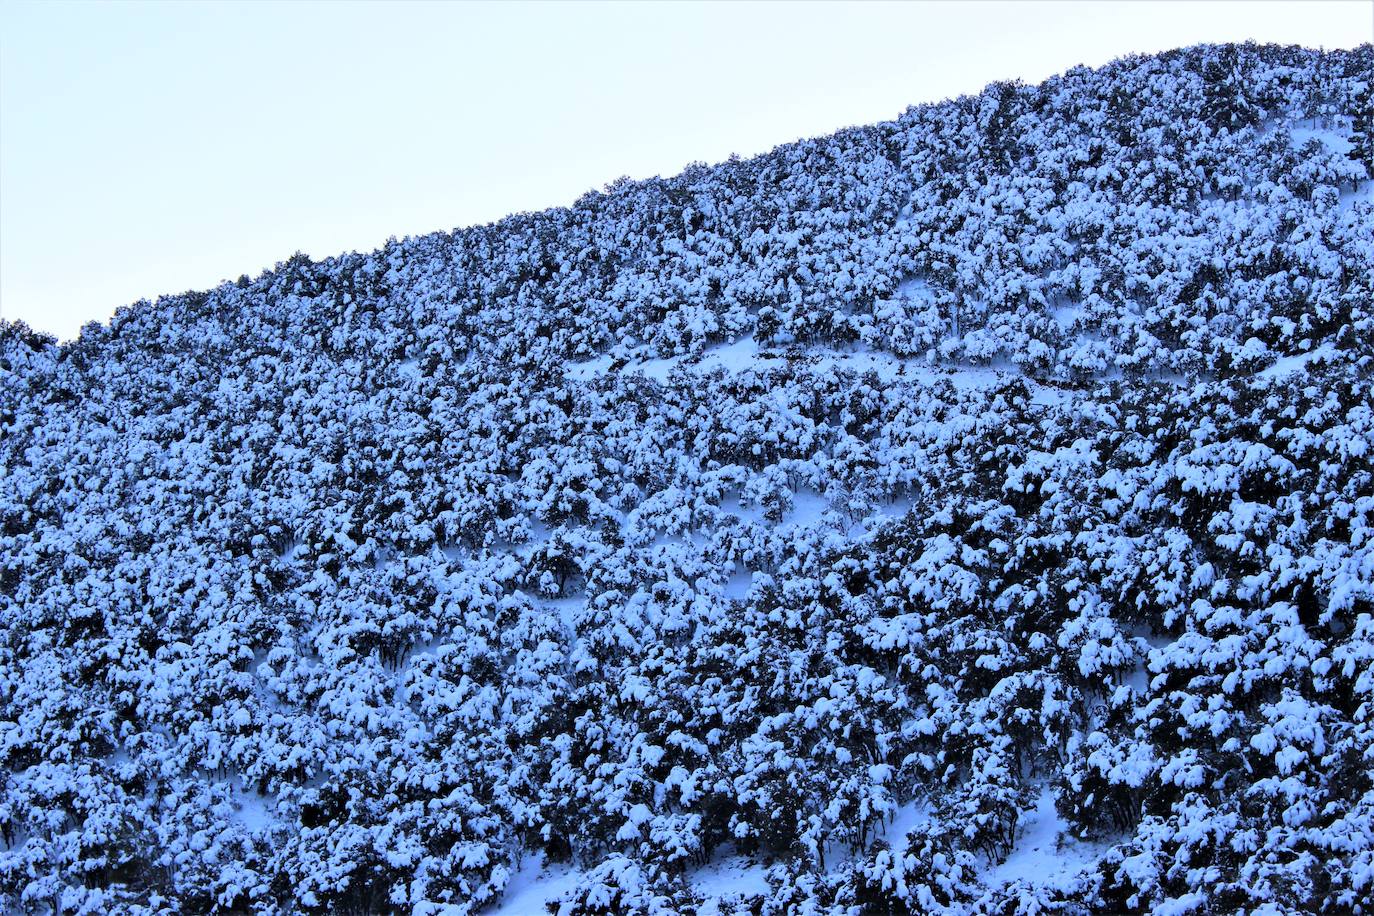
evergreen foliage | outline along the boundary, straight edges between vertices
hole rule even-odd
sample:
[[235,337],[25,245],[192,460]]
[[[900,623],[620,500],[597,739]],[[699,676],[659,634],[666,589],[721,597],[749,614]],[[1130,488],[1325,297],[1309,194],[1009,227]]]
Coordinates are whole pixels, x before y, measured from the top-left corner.
[[[131,306],[67,344],[0,321],[0,910],[24,912],[487,912],[532,859],[572,864],[579,878],[552,908],[561,914],[1369,913],[1374,881],[1374,211],[1367,168],[1369,79],[1374,52],[1246,46],[1189,48],[908,110],[896,120],[583,196],[573,205],[316,262],[300,254],[255,278]],[[760,863],[768,887],[712,900],[702,869],[735,856]],[[1036,824],[1058,834],[1057,867],[1017,872]]]

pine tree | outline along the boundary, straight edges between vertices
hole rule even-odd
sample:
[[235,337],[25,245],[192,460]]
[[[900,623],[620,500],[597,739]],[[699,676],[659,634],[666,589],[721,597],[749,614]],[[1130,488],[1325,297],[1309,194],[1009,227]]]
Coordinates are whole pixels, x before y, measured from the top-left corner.
[[1204,65],[1203,72],[1205,98],[1203,110],[1204,119],[1216,130],[1224,128],[1233,132],[1258,123],[1261,119],[1261,112],[1248,95],[1238,52],[1235,45],[1222,46]]
[[1362,164],[1368,176],[1374,177],[1374,76],[1365,81],[1355,93],[1352,101],[1354,128],[1352,136],[1352,147],[1348,154],[1349,158]]

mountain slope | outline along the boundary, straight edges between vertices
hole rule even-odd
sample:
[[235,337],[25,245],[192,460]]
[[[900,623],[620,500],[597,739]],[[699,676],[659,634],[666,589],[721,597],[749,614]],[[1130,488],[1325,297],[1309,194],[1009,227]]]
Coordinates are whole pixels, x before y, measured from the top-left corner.
[[1374,874],[1374,583],[1371,379],[1374,242],[1368,86],[1374,53],[1229,46],[1186,49],[910,110],[894,121],[585,196],[574,205],[316,262],[299,255],[254,279],[134,305],[62,347],[18,325],[0,325],[0,904],[31,912],[483,912],[535,894],[541,862],[563,913],[1365,912]]

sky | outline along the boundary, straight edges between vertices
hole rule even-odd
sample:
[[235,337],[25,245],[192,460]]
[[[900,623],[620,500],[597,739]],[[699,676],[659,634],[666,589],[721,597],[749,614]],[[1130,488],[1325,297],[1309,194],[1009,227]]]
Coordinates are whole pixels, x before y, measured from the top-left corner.
[[0,315],[68,339],[87,321],[105,321],[119,305],[256,274],[300,250],[315,258],[376,248],[387,239],[492,221],[510,213],[562,205],[617,178],[674,174],[691,162],[762,153],[781,143],[894,117],[908,106],[978,91],[993,79],[1041,80],[1074,66],[1207,41],[1261,41],[1348,48],[1374,39],[1374,0],[1147,2],[677,3],[410,3],[84,2],[0,0]]

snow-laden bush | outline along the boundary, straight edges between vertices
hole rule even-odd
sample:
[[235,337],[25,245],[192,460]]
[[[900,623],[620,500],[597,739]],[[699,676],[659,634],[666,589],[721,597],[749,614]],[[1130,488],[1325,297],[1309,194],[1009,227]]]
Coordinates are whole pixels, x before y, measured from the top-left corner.
[[[1374,218],[1362,121],[1372,53],[1247,46],[1189,48],[908,110],[895,120],[660,179],[617,182],[566,207],[315,262],[300,254],[253,279],[128,307],[67,345],[0,321],[0,910],[41,912],[483,912],[501,904],[523,865],[541,858],[576,871],[553,911],[580,913],[811,913],[1367,912],[1373,881],[1374,417]],[[746,859],[768,879],[715,900],[699,876]]]

